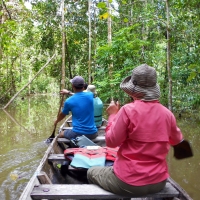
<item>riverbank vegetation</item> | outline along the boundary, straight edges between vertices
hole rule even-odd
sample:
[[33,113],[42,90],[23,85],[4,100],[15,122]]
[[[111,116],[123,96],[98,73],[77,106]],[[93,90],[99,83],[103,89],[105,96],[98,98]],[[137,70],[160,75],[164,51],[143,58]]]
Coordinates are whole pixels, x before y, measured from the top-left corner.
[[[69,80],[76,75],[80,75],[84,77],[87,83],[95,84],[99,95],[104,102],[108,102],[112,96],[124,103],[130,100],[128,96],[120,90],[119,85],[123,78],[130,74],[132,69],[144,62],[156,68],[162,95],[161,102],[170,109],[179,112],[198,109],[200,102],[200,87],[199,83],[200,63],[199,57],[200,53],[199,43],[200,39],[200,2],[196,0],[191,1],[187,0],[166,1],[158,0],[107,0],[103,1],[97,0],[59,0],[50,0],[46,1],[34,0],[28,2],[2,0],[0,7],[1,13],[0,38],[0,102],[5,104],[19,91],[23,88],[19,95],[22,99],[25,95],[45,93],[57,93],[61,87],[70,87]],[[55,53],[54,58],[44,67],[47,62]],[[41,74],[37,73],[42,69]]]

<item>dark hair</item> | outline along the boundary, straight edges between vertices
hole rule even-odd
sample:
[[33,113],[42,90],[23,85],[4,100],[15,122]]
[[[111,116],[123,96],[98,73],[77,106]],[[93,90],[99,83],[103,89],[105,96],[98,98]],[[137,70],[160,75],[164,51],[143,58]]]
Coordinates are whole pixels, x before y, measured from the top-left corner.
[[73,84],[74,88],[75,88],[79,90],[79,89],[83,89],[84,87],[85,86],[81,84],[77,86],[76,84],[76,86],[74,85]]
[[86,90],[88,86],[88,84],[86,82],[84,85],[84,89]]

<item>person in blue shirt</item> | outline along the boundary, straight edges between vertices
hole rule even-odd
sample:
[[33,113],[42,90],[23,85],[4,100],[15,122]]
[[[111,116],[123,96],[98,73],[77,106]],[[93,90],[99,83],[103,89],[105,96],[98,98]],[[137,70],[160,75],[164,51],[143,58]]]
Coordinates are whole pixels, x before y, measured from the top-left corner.
[[101,126],[102,124],[102,120],[103,108],[103,104],[101,100],[97,95],[96,89],[95,85],[88,85],[86,90],[84,91],[88,92],[92,92],[94,96],[93,101],[94,109],[94,113],[95,123],[97,127],[97,128]]
[[[55,125],[60,121],[66,117],[64,116],[69,115],[70,111],[72,115],[72,129],[68,129],[60,132],[59,137],[64,137],[68,139],[72,139],[77,137],[78,136],[84,135],[90,139],[92,139],[96,138],[98,134],[94,119],[94,114],[93,97],[93,93],[87,92],[83,92],[84,90],[84,83],[85,85],[84,79],[80,76],[75,76],[74,78],[70,80],[74,93],[73,95],[66,99],[65,103],[64,101],[64,106],[61,113],[58,116],[54,124]],[[65,89],[64,89],[59,93],[64,94],[71,94],[71,92]]]

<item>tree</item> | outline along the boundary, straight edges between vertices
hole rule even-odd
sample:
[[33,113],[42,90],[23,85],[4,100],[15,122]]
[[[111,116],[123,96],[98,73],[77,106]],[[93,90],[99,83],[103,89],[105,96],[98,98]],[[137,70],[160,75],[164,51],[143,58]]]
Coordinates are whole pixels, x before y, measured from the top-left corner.
[[62,71],[61,75],[62,73],[61,85],[61,89],[64,89],[65,87],[65,63],[66,65],[65,60],[66,53],[65,55],[66,40],[65,25],[64,10],[64,0],[62,0],[62,7],[61,5],[62,9]]
[[171,111],[172,109],[172,85],[171,70],[171,61],[170,52],[171,54],[170,49],[170,19],[169,14],[170,16],[169,11],[170,13],[169,8],[169,4],[168,0],[166,0],[166,8],[167,24],[167,31],[166,29],[167,37],[167,53],[166,51],[167,57],[167,68],[168,72],[169,88],[168,103],[168,107]]
[[[131,70],[139,64],[146,63],[156,68],[162,95],[160,101],[171,110],[182,110],[185,108],[192,108],[199,104],[199,76],[200,70],[199,51],[199,12],[200,4],[198,0],[191,1],[187,0],[179,1],[164,1],[158,0],[150,1],[118,0],[114,1],[110,0],[91,0],[87,1],[83,0],[78,1],[70,0],[65,2],[64,20],[60,11],[62,1],[53,0],[45,1],[35,0],[31,2],[32,6],[31,10],[26,9],[22,2],[12,3],[4,1],[5,6],[1,5],[2,17],[0,31],[1,38],[0,43],[1,50],[0,51],[1,66],[0,70],[1,82],[0,87],[3,95],[0,99],[10,98],[37,73],[46,62],[47,58],[52,56],[56,51],[58,55],[48,67],[44,69],[41,79],[36,79],[30,86],[29,92],[43,92],[43,88],[47,87],[49,82],[57,83],[58,87],[65,87],[60,85],[62,79],[66,78],[66,83],[69,87],[69,79],[76,75],[82,75],[86,81],[90,82],[96,85],[101,97],[104,101],[108,101],[112,95],[108,91],[111,87],[115,98],[125,102],[131,100],[120,90],[119,85],[122,79],[131,73]],[[107,25],[109,25],[108,21],[112,22],[112,27]],[[62,54],[66,57],[64,62]],[[108,36],[112,42],[108,42]],[[43,78],[48,81],[42,81]],[[167,8],[170,8],[167,13]]]

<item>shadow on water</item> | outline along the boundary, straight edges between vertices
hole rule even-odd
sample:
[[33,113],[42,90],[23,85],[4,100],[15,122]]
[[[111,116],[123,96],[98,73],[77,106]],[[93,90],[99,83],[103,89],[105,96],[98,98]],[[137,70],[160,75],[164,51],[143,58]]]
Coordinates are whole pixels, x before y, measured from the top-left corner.
[[[6,111],[0,110],[0,190],[0,200],[15,200],[19,198],[28,181],[34,173],[42,157],[48,146],[48,144],[44,141],[51,135],[54,128],[53,123],[57,115],[60,100],[58,96],[37,96],[20,100],[20,99],[15,102],[15,106],[9,106]],[[199,189],[200,181],[199,177],[200,173],[200,121],[197,117],[191,118],[187,118],[183,115],[181,119],[177,118],[179,127],[180,127],[186,139],[190,141],[192,145],[194,153],[194,157],[183,160],[174,160],[173,153],[172,149],[167,159],[168,159],[169,168],[171,176],[174,179],[185,189],[194,200],[200,199],[200,191]]]

